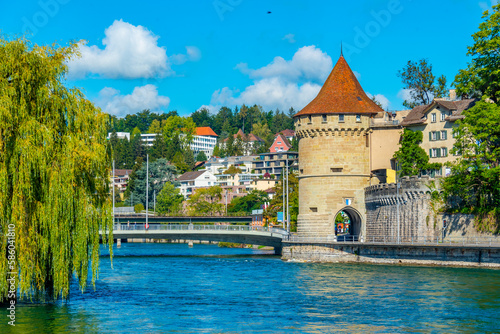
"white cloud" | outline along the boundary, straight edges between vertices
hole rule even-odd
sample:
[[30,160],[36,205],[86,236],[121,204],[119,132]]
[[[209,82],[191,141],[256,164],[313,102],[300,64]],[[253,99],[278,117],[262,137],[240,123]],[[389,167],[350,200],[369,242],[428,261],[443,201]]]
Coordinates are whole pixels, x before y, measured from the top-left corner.
[[141,87],[135,87],[132,93],[128,95],[121,95],[119,90],[109,87],[104,88],[99,92],[99,96],[97,103],[104,111],[110,114],[122,117],[130,113],[135,113],[145,109],[149,109],[153,112],[156,112],[168,107],[171,99],[166,96],[162,96],[158,94],[158,91],[156,86],[149,84]]
[[213,93],[211,101],[211,105],[217,106],[226,105],[239,105],[244,104],[251,105],[257,103],[265,108],[287,110],[292,107],[297,110],[299,110],[312,100],[319,92],[321,85],[308,82],[300,85],[296,83],[285,82],[275,77],[260,80],[249,86],[242,92],[236,96],[236,92],[231,90],[227,87],[218,90]]
[[290,34],[285,35],[282,39],[282,40],[286,40],[290,43],[292,43],[292,44],[296,42],[295,37],[295,35],[290,33]]
[[[112,25],[105,30],[105,36],[102,41],[104,48],[94,45],[88,46],[81,42],[79,46],[81,57],[69,61],[69,78],[82,78],[90,74],[95,74],[108,78],[124,78],[128,79],[164,77],[175,74],[170,66],[172,62],[167,55],[166,48],[158,45],[158,37],[146,28],[140,25],[136,26],[121,20],[115,20]],[[173,56],[174,63],[181,64],[187,61],[198,61],[201,57],[201,52],[196,46],[186,46],[187,53]]]
[[305,80],[323,83],[326,79],[332,68],[332,62],[331,57],[314,46],[306,46],[299,49],[294,55],[290,61],[288,61],[281,57],[275,57],[271,63],[261,68],[254,70],[248,68],[247,64],[238,64],[237,66],[243,73],[248,74],[252,79],[277,77],[283,80],[290,81]]
[[249,69],[246,63],[237,64],[236,68],[254,80],[253,84],[247,87],[241,92],[225,87],[214,92],[211,101],[211,105],[216,106],[227,105],[258,104],[268,109],[276,109],[287,110],[291,107],[299,111],[316,96],[332,68],[332,60],[327,54],[314,46],[306,46],[299,49],[289,61],[281,57],[275,57],[271,63],[258,69]]
[[179,65],[184,63],[188,61],[199,61],[201,58],[201,51],[195,46],[186,46],[186,54],[180,54],[172,55],[170,58],[173,64]]
[[375,97],[375,99],[381,104],[383,109],[386,110],[388,110],[391,105],[390,101],[382,94],[377,94],[373,95],[367,92],[367,96],[371,99],[374,95]]

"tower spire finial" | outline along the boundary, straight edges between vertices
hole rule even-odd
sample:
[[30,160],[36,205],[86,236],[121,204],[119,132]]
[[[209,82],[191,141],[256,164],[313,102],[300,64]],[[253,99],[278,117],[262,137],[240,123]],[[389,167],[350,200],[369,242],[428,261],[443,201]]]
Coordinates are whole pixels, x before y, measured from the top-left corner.
[[341,57],[343,57],[343,53],[342,40],[341,43]]

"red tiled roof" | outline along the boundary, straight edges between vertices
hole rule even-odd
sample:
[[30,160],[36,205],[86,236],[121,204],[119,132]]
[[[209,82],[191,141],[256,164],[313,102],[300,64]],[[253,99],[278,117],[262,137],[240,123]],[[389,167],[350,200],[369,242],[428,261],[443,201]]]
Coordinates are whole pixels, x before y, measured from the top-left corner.
[[315,99],[294,116],[295,117],[303,115],[320,114],[345,114],[349,113],[362,114],[374,114],[383,110],[366,95],[358,81],[343,56],[341,56]]
[[279,135],[280,134],[282,134],[287,137],[293,137],[295,136],[295,132],[294,130],[287,129],[280,131],[281,132],[275,134],[275,137]]
[[[251,133],[249,134],[244,134],[242,130],[240,128],[237,133],[232,136],[234,137],[232,138],[237,139],[238,135],[243,141],[250,142],[257,142],[255,141],[261,142],[265,142],[264,140],[257,136]],[[223,142],[228,142],[228,138],[227,138],[223,140],[225,141]]]
[[197,127],[196,130],[196,135],[201,136],[219,136],[209,127]]

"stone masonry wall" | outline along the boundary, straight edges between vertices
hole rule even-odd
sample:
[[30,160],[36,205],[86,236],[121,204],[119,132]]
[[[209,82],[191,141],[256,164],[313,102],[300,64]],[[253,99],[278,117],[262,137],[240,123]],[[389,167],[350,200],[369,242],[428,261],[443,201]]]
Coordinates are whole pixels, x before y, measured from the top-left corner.
[[439,235],[439,228],[436,224],[434,218],[430,205],[429,185],[432,180],[428,177],[416,178],[418,177],[403,177],[400,181],[399,198],[397,194],[396,184],[381,184],[372,186],[365,188],[365,197],[367,217],[366,226],[366,241],[384,241],[397,240],[398,232],[398,223],[397,219],[398,205],[399,200],[399,229],[401,242],[416,242],[426,240],[435,240]]

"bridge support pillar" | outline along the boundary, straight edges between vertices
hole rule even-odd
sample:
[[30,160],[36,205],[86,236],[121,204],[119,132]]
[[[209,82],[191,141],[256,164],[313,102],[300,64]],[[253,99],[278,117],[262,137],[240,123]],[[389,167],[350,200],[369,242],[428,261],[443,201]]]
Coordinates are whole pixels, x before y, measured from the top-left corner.
[[193,246],[193,241],[191,240],[189,240],[188,245],[191,249]]
[[121,239],[116,239],[117,241],[117,247],[121,247]]
[[274,247],[274,251],[275,255],[282,255],[282,247]]

